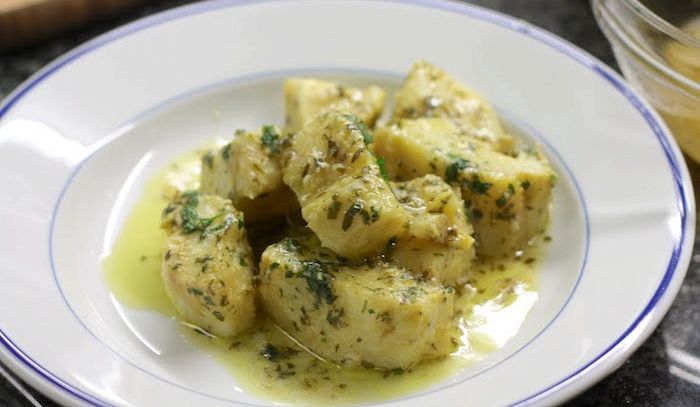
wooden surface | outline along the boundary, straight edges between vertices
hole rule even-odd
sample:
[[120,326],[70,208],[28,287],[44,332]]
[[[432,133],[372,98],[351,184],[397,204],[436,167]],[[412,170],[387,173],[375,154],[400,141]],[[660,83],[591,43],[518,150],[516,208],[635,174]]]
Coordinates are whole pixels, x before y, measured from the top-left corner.
[[89,22],[109,16],[149,0],[0,0],[0,51],[15,48],[54,36],[69,30],[79,28]]

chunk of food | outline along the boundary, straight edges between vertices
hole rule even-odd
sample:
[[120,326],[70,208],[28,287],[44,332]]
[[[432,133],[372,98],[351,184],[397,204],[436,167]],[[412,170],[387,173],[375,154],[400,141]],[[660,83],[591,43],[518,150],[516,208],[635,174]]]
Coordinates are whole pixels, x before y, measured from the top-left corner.
[[397,238],[394,246],[390,247],[386,254],[392,262],[425,278],[439,281],[446,285],[454,285],[463,277],[469,269],[474,253],[472,236],[473,232],[464,212],[464,202],[458,194],[438,176],[430,174],[406,182],[392,183],[392,188],[403,207],[409,215],[410,222],[407,233]]
[[315,236],[300,238],[288,238],[269,247],[263,254],[260,265],[261,277],[258,289],[260,303],[272,320],[303,344],[322,357],[346,366],[372,366],[383,369],[407,369],[423,360],[445,356],[453,351],[449,333],[453,311],[454,291],[437,283],[418,281],[407,271],[382,263],[373,264],[351,263],[339,258],[331,251],[321,247]]
[[300,131],[304,125],[314,119],[324,108],[333,107],[347,113],[355,114],[365,125],[372,128],[382,112],[387,94],[381,87],[373,86],[362,89],[343,86],[335,82],[306,78],[291,78],[286,80],[284,85],[286,112],[286,129],[291,132]]
[[495,146],[499,151],[510,152],[513,146],[513,139],[505,133],[498,117],[491,105],[473,90],[467,88],[442,70],[424,61],[418,61],[411,68],[402,86],[397,93],[393,114],[393,119],[412,119],[426,117],[433,117],[446,118],[462,130],[465,135],[485,141]]
[[280,155],[283,148],[284,140],[275,126],[264,126],[258,131],[252,132],[238,131],[233,141],[217,151],[209,152],[203,157],[201,179],[201,189],[203,193],[215,195],[231,199],[235,206],[243,210],[249,222],[263,221],[297,211],[298,205],[293,194],[282,182],[282,173],[280,165]]
[[371,143],[372,137],[366,127],[356,117],[333,110],[329,110],[319,116],[291,138],[284,165],[284,181],[296,194],[302,209],[302,214],[308,225],[319,237],[323,245],[346,257],[359,258],[376,254],[383,249],[391,238],[402,233],[407,226],[408,219],[386,181],[382,177],[375,157],[367,150],[367,144]]
[[180,314],[189,322],[215,335],[226,337],[234,336],[246,330],[253,324],[255,317],[254,289],[252,280],[253,266],[251,250],[246,239],[243,215],[234,208],[229,200],[214,195],[202,195],[196,192],[186,192],[165,210],[161,226],[169,232],[162,264],[161,273],[166,291]]
[[429,119],[403,120],[391,126],[376,129],[374,146],[376,155],[384,158],[386,172],[396,180],[407,180],[427,174],[436,174],[452,185],[460,188],[468,216],[474,227],[477,244],[476,255],[495,256],[507,255],[521,248],[533,237],[545,229],[548,219],[551,194],[555,176],[545,159],[533,148],[514,157],[497,152],[487,144],[470,138],[463,137],[461,130],[445,119],[431,118]]

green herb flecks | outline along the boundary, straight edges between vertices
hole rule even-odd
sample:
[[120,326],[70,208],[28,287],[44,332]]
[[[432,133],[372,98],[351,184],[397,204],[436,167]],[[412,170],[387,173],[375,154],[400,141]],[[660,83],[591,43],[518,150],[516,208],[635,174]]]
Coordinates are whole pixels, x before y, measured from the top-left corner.
[[186,235],[205,228],[211,221],[204,225],[203,220],[199,218],[199,216],[196,210],[199,202],[199,193],[196,191],[190,191],[182,194],[183,204],[181,211],[182,227],[181,225],[182,230]]
[[177,208],[174,204],[169,204],[163,211],[161,216],[164,218],[171,213]]
[[[184,234],[190,234],[196,232],[202,232],[201,239],[204,239],[214,233],[224,231],[232,224],[235,218],[232,214],[222,211],[216,215],[209,218],[200,218],[197,210],[200,194],[196,191],[189,191],[181,194],[181,208],[180,212],[181,224],[181,229]],[[210,228],[213,222],[223,217],[223,222]]]
[[389,175],[385,167],[385,161],[384,157],[377,157],[376,162],[379,167],[382,178],[387,181],[389,180]]
[[341,328],[347,325],[343,319],[344,315],[344,308],[338,309],[333,307],[328,310],[326,318],[327,322],[332,326],[336,328]]
[[492,185],[492,183],[482,182],[477,175],[472,180],[464,182],[464,186],[470,191],[474,193],[481,194],[487,194]]
[[514,188],[512,184],[508,184],[508,188],[496,201],[496,205],[500,208],[504,207],[508,203],[509,199],[513,196],[515,192]]
[[[219,224],[212,227],[208,227],[208,225],[202,233],[202,239],[214,234],[226,232],[233,223],[236,218],[233,214],[229,213],[224,216],[224,220]],[[223,214],[223,211],[222,213],[214,217],[207,219],[212,222]]]
[[337,219],[339,213],[342,205],[340,201],[338,200],[340,195],[336,194],[335,193],[332,197],[332,201],[330,205],[327,209],[327,218],[331,220]]
[[262,348],[259,354],[264,358],[269,361],[275,362],[281,360],[289,358],[299,352],[289,347],[284,349],[280,349],[270,343],[266,343]]
[[214,154],[211,150],[204,155],[203,160],[204,164],[210,169],[214,168],[213,167]]
[[345,213],[341,227],[343,231],[347,231],[351,227],[353,223],[354,217],[364,209],[361,203],[356,202],[347,209]]
[[315,297],[314,306],[317,310],[323,300],[329,305],[335,301],[336,297],[333,291],[332,282],[333,277],[325,269],[323,265],[317,261],[310,260],[302,262],[301,270],[297,272],[288,272],[286,275],[287,278],[295,277],[304,278],[307,284],[309,291],[313,293]]
[[373,136],[369,130],[363,122],[357,116],[353,114],[343,115],[344,118],[351,122],[348,126],[348,129],[352,131],[358,130],[363,138],[364,143],[367,145],[373,143]]
[[358,126],[361,133],[363,137],[363,140],[366,145],[373,143],[373,136],[370,132],[369,130],[362,121],[358,121]]
[[299,253],[303,250],[303,246],[298,240],[291,238],[285,238],[282,243],[283,246],[286,251],[291,252],[295,252]]
[[463,169],[465,169],[470,166],[469,161],[462,158],[459,158],[454,162],[445,168],[445,178],[447,182],[452,183],[458,181],[460,173]]
[[261,141],[262,145],[268,149],[271,154],[279,154],[281,150],[281,146],[280,137],[276,130],[274,126],[268,125],[262,126],[262,132]]
[[232,145],[233,144],[229,143],[223,147],[221,151],[222,158],[225,160],[227,160],[229,159],[231,154]]
[[188,287],[187,292],[192,295],[197,296],[202,296],[204,292],[194,287]]

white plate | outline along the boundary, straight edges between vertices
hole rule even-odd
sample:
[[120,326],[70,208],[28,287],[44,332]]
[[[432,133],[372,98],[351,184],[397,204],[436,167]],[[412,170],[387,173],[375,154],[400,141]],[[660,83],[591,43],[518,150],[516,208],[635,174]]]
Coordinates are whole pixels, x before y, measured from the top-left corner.
[[433,0],[391,1],[230,1],[202,2],[146,18],[95,39],[53,62],[12,93],[0,108],[0,344],[2,360],[26,380],[60,402],[89,405],[263,405],[267,403],[231,385],[234,380],[225,369],[182,341],[169,320],[152,313],[127,309],[112,298],[103,280],[98,258],[108,250],[145,180],[170,159],[212,137],[229,135],[235,128],[282,121],[281,79],[300,72],[394,85],[415,59],[426,59],[455,74],[494,103],[514,131],[541,140],[559,175],[552,229],[554,240],[543,269],[541,297],[519,333],[504,348],[453,377],[395,402],[404,405],[465,405],[552,404],[573,396],[615,369],[650,334],[669,307],[685,275],[694,234],[695,214],[692,187],[680,152],[659,118],[613,71],[575,47],[535,27],[480,8]]

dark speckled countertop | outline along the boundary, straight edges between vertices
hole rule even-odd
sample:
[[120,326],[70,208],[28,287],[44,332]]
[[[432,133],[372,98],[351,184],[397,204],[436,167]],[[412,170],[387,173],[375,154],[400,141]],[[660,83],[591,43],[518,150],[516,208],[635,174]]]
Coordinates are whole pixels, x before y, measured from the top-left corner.
[[[700,406],[700,241],[696,240],[694,257],[684,283],[670,311],[658,328],[633,356],[611,375],[567,404],[571,406]],[[524,19],[548,30],[576,44],[612,66],[616,67],[610,47],[595,24],[588,0],[475,0],[471,2]],[[61,36],[40,45],[0,55],[0,99],[40,68],[71,48],[103,32],[145,15],[188,2],[184,0],[158,1],[117,18],[94,24],[82,30]],[[57,406],[55,404],[12,376],[4,366],[0,365],[0,405],[11,407],[38,406]],[[700,190],[700,167],[690,164],[696,190]]]

